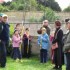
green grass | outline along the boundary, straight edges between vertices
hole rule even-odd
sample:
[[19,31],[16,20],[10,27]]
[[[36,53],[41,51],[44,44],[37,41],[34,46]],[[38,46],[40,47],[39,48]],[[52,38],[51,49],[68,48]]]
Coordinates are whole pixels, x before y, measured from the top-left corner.
[[[6,68],[0,68],[0,70],[54,70],[52,69],[54,65],[53,66],[49,60],[46,64],[41,64],[39,61],[38,57],[33,57],[29,59],[23,59],[23,63],[19,62],[15,62],[15,61],[8,57],[7,59],[7,63]],[[63,66],[63,70],[65,70],[65,66]]]

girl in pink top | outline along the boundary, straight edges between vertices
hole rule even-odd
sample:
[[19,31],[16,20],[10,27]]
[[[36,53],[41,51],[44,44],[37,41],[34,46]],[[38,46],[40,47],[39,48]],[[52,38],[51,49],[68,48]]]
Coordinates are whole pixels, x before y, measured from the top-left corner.
[[21,53],[19,49],[21,41],[21,38],[18,31],[16,30],[15,29],[12,39],[13,52],[13,57],[16,61],[21,60]]

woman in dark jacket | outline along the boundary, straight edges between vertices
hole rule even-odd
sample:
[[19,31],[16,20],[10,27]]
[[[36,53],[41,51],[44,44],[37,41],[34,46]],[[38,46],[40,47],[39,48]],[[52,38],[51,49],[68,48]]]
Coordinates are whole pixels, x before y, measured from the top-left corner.
[[23,36],[23,40],[24,52],[24,57],[25,57],[29,58],[31,55],[31,36],[29,34],[29,29],[27,27],[25,30],[25,34]]
[[62,50],[63,46],[63,39],[62,41],[63,37],[63,32],[60,27],[61,27],[61,23],[58,21],[56,21],[55,24],[56,30],[55,31],[54,38],[52,44],[53,44],[57,43],[58,47],[59,48],[54,49],[54,54],[53,61],[55,65],[54,69],[62,69],[63,59],[63,54]]

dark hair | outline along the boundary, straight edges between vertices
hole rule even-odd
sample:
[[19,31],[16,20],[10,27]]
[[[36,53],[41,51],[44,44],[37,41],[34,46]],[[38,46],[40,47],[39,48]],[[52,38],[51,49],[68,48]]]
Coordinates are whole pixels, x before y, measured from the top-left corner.
[[57,26],[61,26],[61,22],[57,20],[56,22],[55,20],[55,25]]
[[14,33],[18,31],[19,30],[15,30],[13,34],[16,34]]
[[21,24],[19,22],[18,24],[17,22],[16,27]]
[[27,31],[28,30],[29,32],[29,28],[24,29]]
[[69,19],[65,19],[66,24],[70,19],[68,18]]

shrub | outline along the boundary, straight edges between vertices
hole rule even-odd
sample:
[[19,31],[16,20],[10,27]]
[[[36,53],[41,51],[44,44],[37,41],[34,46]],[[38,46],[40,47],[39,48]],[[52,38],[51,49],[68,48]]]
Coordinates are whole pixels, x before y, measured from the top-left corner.
[[70,12],[70,6],[68,6],[68,7],[64,9],[64,12]]
[[39,19],[35,18],[36,17],[31,17],[29,20],[29,22],[39,22]]
[[42,21],[46,19],[51,22],[55,21],[56,20],[60,18],[56,16],[55,17],[55,13],[52,9],[48,8],[45,8],[44,13],[40,21]]
[[23,4],[19,4],[18,9],[19,10],[23,10],[24,9]]
[[14,24],[10,24],[10,37],[12,37],[14,30]]

